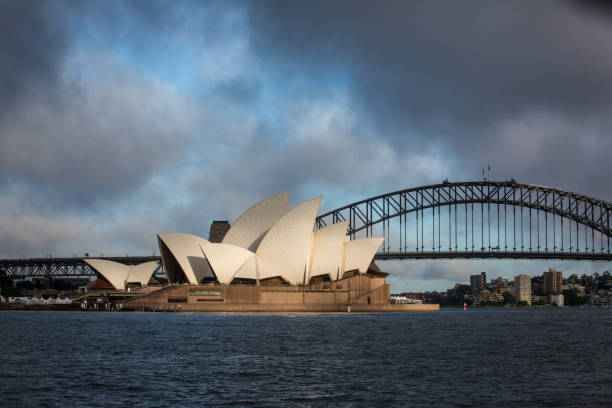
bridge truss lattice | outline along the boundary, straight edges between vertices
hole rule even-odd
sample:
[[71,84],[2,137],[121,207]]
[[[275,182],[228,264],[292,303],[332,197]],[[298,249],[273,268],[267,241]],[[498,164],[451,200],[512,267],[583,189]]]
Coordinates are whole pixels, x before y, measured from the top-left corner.
[[610,250],[612,203],[582,194],[550,187],[519,183],[513,180],[500,182],[486,181],[443,183],[398,191],[362,200],[323,214],[317,218],[317,228],[344,221],[349,221],[348,232],[352,238],[360,237],[383,236],[386,240],[376,258],[382,259],[429,258],[516,258],[539,259],[612,260]]
[[[95,271],[81,258],[57,258],[50,257],[46,258],[6,259],[0,259],[0,265],[1,273],[13,279],[38,278],[88,278],[96,275]],[[161,257],[155,256],[130,256],[126,257],[101,257],[97,258],[123,263],[129,265],[133,265],[151,261],[159,261]],[[161,265],[154,271],[154,275],[159,275],[163,274]]]

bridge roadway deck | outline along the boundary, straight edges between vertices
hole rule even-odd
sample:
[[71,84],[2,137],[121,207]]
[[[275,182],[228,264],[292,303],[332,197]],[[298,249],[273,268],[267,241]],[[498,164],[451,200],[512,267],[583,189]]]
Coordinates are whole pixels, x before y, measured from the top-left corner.
[[[472,258],[481,259],[541,259],[574,260],[612,261],[612,253],[602,252],[586,252],[548,251],[533,252],[523,251],[471,251],[460,250],[456,251],[422,251],[380,252],[375,255],[375,258],[383,260],[390,259],[468,259]],[[4,268],[10,266],[28,266],[37,265],[41,266],[52,265],[84,265],[83,258],[30,258],[28,259],[0,259],[0,268]],[[101,259],[123,263],[129,265],[133,265],[151,261],[161,261],[160,256],[131,256],[127,257],[100,257],[95,259]]]
[[531,259],[554,260],[579,260],[602,261],[612,261],[612,254],[604,252],[580,253],[542,251],[538,252],[500,251],[429,251],[415,252],[384,252],[376,254],[375,259],[382,260],[425,259]]
[[21,266],[38,264],[43,265],[56,265],[60,264],[65,265],[83,265],[84,263],[83,259],[101,259],[123,263],[128,265],[132,265],[150,261],[160,261],[160,256],[126,256],[124,257],[120,256],[118,257],[86,257],[82,258],[72,257],[67,257],[63,258],[59,257],[37,258],[7,259],[0,259],[0,267],[11,265],[17,265]]
[[[61,258],[49,257],[46,258],[0,259],[0,273],[14,279],[32,278],[36,277],[69,278],[90,277],[96,274],[83,260],[89,258]],[[151,261],[160,261],[160,256],[128,256],[124,257],[90,257],[93,259],[101,259],[123,263],[129,265],[133,265]],[[154,273],[159,274],[161,266]]]
[[[530,259],[553,260],[599,261],[612,261],[612,254],[605,252],[588,252],[548,251],[533,252],[509,251],[469,251],[460,250],[456,251],[432,251],[380,252],[376,254],[375,259],[380,260],[458,259]],[[81,258],[32,258],[28,259],[0,259],[0,273],[14,279],[22,279],[30,277],[77,277],[94,276],[95,274]],[[160,256],[129,256],[127,257],[105,257],[99,258],[132,265],[150,261],[160,261]],[[156,271],[156,275],[162,274],[161,267]]]

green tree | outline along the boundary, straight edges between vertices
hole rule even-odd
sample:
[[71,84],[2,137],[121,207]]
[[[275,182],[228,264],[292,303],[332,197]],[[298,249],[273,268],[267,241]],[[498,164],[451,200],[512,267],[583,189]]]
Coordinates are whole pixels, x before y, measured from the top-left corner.
[[21,295],[21,291],[17,288],[10,286],[5,286],[1,288],[1,292],[2,296],[7,297],[20,297]]
[[579,292],[577,288],[571,288],[573,289],[569,289],[563,290],[564,301],[565,305],[570,306],[578,306],[584,304],[585,304],[586,300],[584,297],[580,297],[578,296]]
[[516,299],[514,295],[508,291],[506,291],[502,293],[502,295],[504,299],[504,304],[514,304],[516,303]]
[[428,297],[430,302],[436,304],[442,304],[442,296],[436,291],[433,292],[428,295]]
[[464,295],[472,294],[472,291],[471,286],[467,285],[459,285],[456,290],[456,291],[458,298],[462,299],[466,296]]

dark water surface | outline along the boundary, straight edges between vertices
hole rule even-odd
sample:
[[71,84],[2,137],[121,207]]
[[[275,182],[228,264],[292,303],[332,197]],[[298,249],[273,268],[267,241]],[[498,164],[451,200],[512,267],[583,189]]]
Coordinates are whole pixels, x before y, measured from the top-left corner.
[[382,406],[549,406],[553,407],[612,406],[612,309],[532,309],[443,310],[437,313],[369,314],[205,314],[42,312],[0,311],[0,406],[10,407],[213,406]]

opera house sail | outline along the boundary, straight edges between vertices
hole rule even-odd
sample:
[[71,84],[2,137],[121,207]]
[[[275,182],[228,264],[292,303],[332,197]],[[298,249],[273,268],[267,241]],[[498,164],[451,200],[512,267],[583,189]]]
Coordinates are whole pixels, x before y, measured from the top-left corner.
[[194,235],[182,233],[166,233],[158,235],[158,241],[163,265],[169,281],[178,283],[183,282],[187,282],[191,284],[197,284],[208,278],[214,279],[214,275],[207,259],[203,256],[200,244],[209,242],[208,240]]
[[136,284],[139,286],[147,286],[154,272],[160,264],[156,261],[147,262],[137,265],[127,265],[109,260],[85,258],[84,260],[96,273],[99,279],[109,283],[115,290],[125,290],[129,284]]
[[262,283],[269,279],[293,285],[303,285],[309,283],[311,278],[325,276],[332,280],[342,279],[344,273],[354,270],[364,274],[384,238],[369,238],[350,241],[346,233],[349,222],[343,222],[315,231],[315,221],[323,196],[308,200],[289,210],[289,193],[282,193],[267,198],[255,204],[242,214],[230,228],[221,243],[213,243],[198,236],[182,233],[166,233],[157,235],[163,264],[170,283],[188,283],[194,285],[210,281],[228,285],[236,278],[247,279]]
[[289,212],[289,193],[283,193],[274,195],[260,201],[245,211],[233,224],[223,239],[222,243],[237,246],[252,251],[256,251],[261,241],[265,235],[280,218]]

